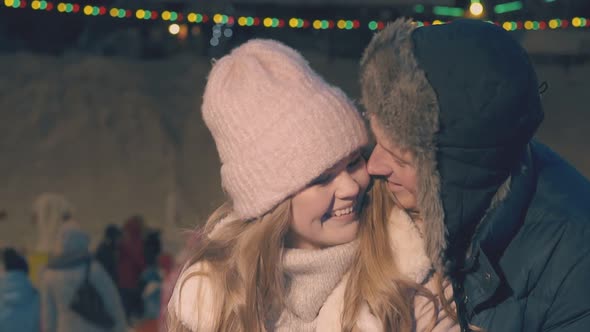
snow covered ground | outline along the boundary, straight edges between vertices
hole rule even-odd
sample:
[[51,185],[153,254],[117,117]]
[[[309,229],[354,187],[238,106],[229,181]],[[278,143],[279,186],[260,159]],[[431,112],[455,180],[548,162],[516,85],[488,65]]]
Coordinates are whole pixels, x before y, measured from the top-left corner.
[[[121,223],[131,214],[142,213],[151,226],[164,227],[167,218],[166,206],[177,205],[185,228],[201,223],[224,198],[219,185],[219,166],[214,144],[201,119],[199,107],[210,60],[186,55],[165,60],[140,62],[134,60],[70,55],[62,58],[21,54],[0,56],[0,143],[0,211],[5,210],[7,216],[0,220],[0,243],[30,246],[35,236],[31,223],[31,204],[38,194],[48,191],[63,193],[77,208],[76,216],[96,241],[107,223]],[[547,118],[537,136],[561,153],[586,175],[590,177],[590,155],[588,145],[590,134],[590,114],[588,93],[590,89],[590,65],[579,65],[567,68],[559,65],[538,65],[540,80],[549,82],[549,90],[542,96]],[[320,54],[306,54],[312,65],[331,82],[340,86],[354,98],[358,98],[357,61],[350,59],[328,59]]]

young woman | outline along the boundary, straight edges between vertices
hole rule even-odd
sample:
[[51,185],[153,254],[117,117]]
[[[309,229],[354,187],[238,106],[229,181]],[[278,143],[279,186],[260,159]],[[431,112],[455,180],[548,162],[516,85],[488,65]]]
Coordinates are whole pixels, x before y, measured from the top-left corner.
[[[414,292],[427,277],[432,265],[425,256],[420,236],[404,213],[395,215],[401,226],[389,227],[389,215],[368,218],[374,225],[361,223],[364,197],[370,181],[361,149],[367,144],[366,129],[356,109],[340,90],[331,86],[313,72],[299,53],[281,43],[265,40],[251,40],[215,63],[209,76],[202,109],[204,119],[213,136],[220,156],[222,184],[230,199],[210,217],[205,227],[205,236],[184,269],[169,303],[169,331],[339,331],[343,330],[382,331],[389,327],[414,327]],[[404,267],[386,270],[396,274],[375,276],[364,287],[366,271],[372,271],[365,263]],[[430,327],[436,322],[436,314],[427,318]],[[360,227],[366,235],[357,240]],[[374,236],[376,231],[383,231],[383,236]],[[382,239],[381,244],[372,244],[375,239]],[[406,259],[397,259],[398,253]]]

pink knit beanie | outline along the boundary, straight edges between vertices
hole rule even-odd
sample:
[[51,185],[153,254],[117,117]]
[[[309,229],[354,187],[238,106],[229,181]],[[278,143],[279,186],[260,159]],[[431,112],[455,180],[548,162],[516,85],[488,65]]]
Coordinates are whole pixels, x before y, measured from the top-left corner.
[[311,69],[306,61],[298,52],[279,42],[270,40],[250,40],[216,62],[209,75],[202,106],[203,118],[213,137],[220,156],[222,185],[232,200],[235,217],[246,219],[261,216],[291,195],[302,189],[316,177],[367,143],[366,129],[356,109],[341,90],[328,84]]

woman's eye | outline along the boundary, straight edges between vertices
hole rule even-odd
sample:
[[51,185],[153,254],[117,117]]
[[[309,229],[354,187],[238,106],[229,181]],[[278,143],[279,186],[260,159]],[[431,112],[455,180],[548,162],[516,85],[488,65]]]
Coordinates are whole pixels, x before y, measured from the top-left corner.
[[364,159],[362,156],[360,156],[358,157],[348,164],[348,167],[349,169],[353,169],[360,165]]
[[328,183],[332,180],[332,175],[330,174],[323,174],[318,177],[310,183],[310,186],[317,185],[324,185]]

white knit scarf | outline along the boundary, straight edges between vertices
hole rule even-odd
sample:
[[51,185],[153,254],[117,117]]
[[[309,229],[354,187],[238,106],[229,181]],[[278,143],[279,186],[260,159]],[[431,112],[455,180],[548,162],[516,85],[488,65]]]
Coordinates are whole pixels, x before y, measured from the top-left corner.
[[330,295],[349,269],[358,247],[358,240],[349,243],[320,250],[286,249],[283,258],[283,266],[287,281],[286,307],[275,325],[275,331],[315,331],[316,319],[320,310]]

